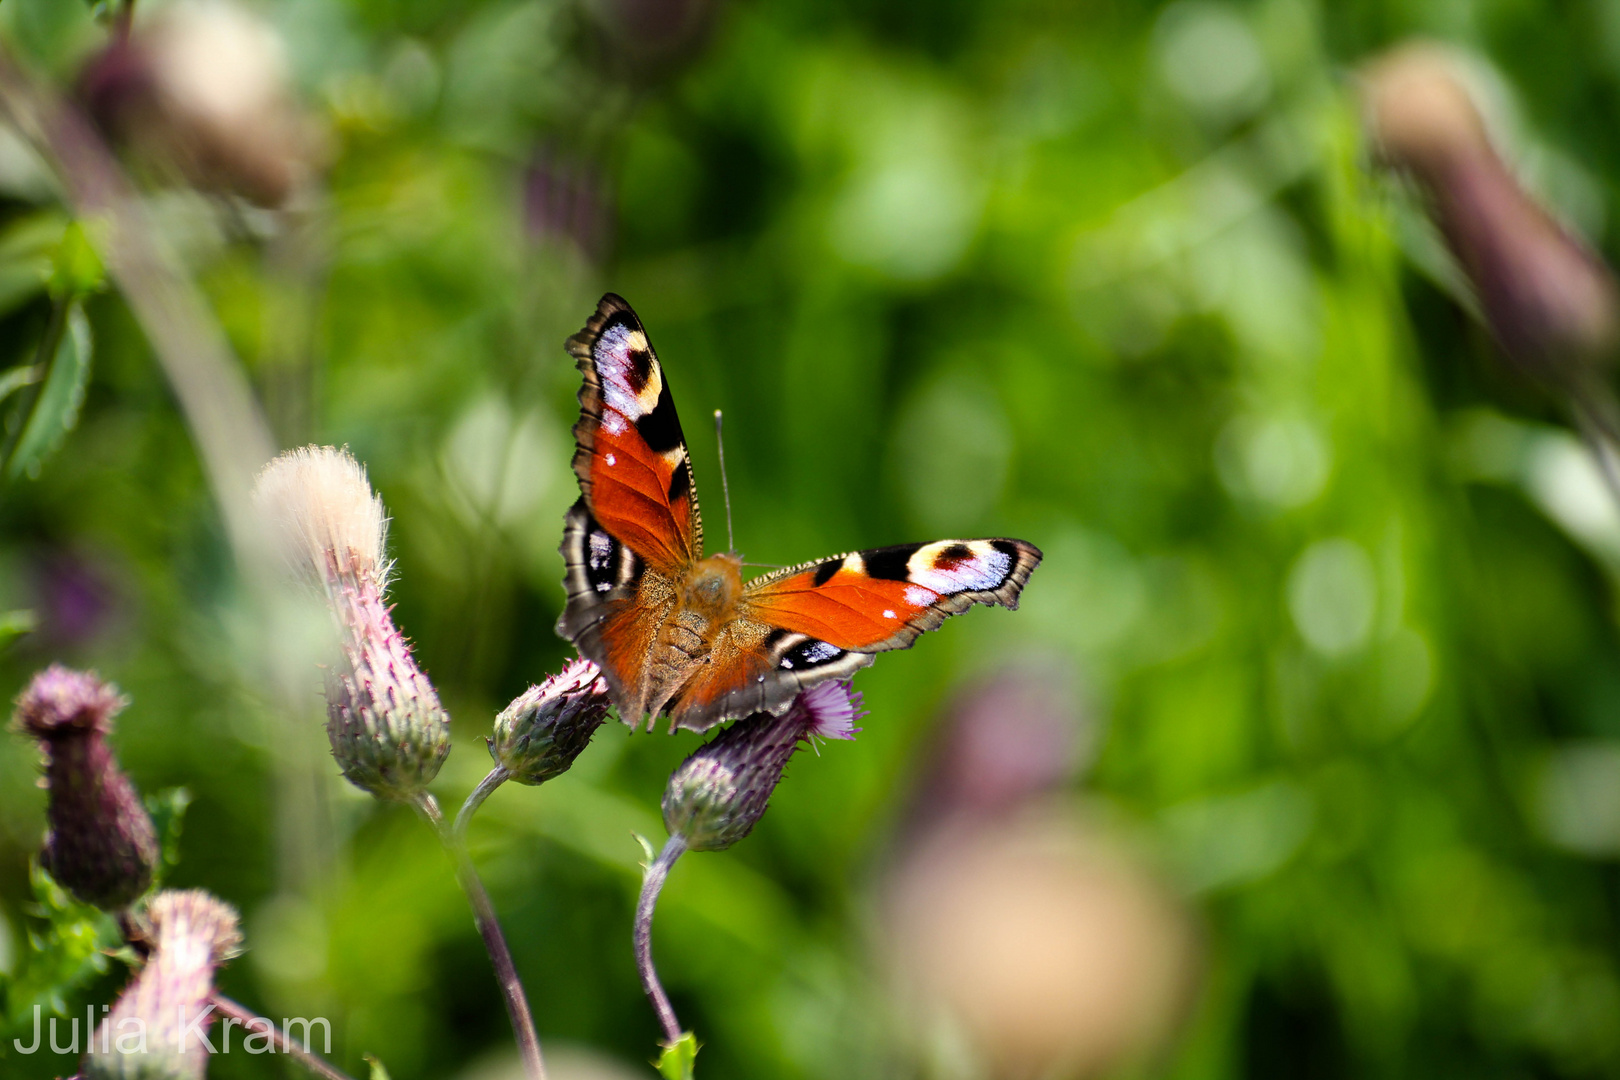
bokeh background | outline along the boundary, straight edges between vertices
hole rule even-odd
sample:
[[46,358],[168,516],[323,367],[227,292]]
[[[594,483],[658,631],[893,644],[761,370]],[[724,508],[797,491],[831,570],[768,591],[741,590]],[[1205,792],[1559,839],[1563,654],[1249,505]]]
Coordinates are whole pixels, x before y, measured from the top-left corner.
[[[1608,0],[1179,0],[1173,4],[1000,0],[281,0],[237,14],[136,0],[136,60],[104,54],[120,5],[4,0],[0,20],[12,62],[98,120],[139,188],[152,227],[203,291],[281,446],[345,443],[366,465],[392,516],[396,616],[455,718],[456,746],[435,788],[452,805],[482,776],[491,715],[562,662],[559,538],[579,377],[561,346],[611,288],[641,313],[683,410],[713,544],[724,538],[710,411],[723,408],[738,548],[771,564],[935,536],[1019,535],[1046,551],[1019,611],[977,610],[857,676],[870,713],[858,740],[798,755],[760,828],[733,851],[683,859],[660,905],[654,948],[705,1078],[1620,1076],[1620,647],[1615,624],[1620,518],[1556,395],[1506,365],[1412,187],[1374,167],[1354,74],[1367,57],[1414,35],[1454,45],[1509,168],[1568,228],[1607,250],[1620,166],[1620,6]],[[336,1061],[354,1073],[375,1053],[397,1079],[512,1076],[508,1024],[477,935],[434,837],[410,814],[345,786],[326,752],[317,671],[291,709],[265,686],[261,639],[191,430],[122,290],[107,286],[85,300],[83,406],[55,449],[13,468],[0,493],[0,605],[16,635],[0,656],[6,698],[49,660],[95,667],[132,697],[114,742],[141,790],[191,792],[171,884],[210,889],[242,909],[250,950],[222,974],[226,992],[269,1014],[331,1017]],[[662,840],[657,804],[668,772],[701,741],[608,726],[567,776],[491,798],[471,833],[560,1078],[650,1076],[658,1030],[638,985],[629,942],[642,835]],[[0,364],[29,364],[53,312],[48,280],[79,233],[61,185],[15,130],[0,131]],[[23,972],[40,922],[27,871],[44,825],[35,749],[13,735],[0,745],[0,970]],[[188,155],[149,88],[162,78],[255,103]],[[110,1000],[125,975],[116,961],[64,985],[67,1013]],[[6,1034],[0,1071],[22,1079],[72,1073],[72,1057],[17,1056]],[[212,1077],[281,1077],[290,1065],[237,1053],[214,1060]],[[35,1001],[12,985],[12,1021]]]

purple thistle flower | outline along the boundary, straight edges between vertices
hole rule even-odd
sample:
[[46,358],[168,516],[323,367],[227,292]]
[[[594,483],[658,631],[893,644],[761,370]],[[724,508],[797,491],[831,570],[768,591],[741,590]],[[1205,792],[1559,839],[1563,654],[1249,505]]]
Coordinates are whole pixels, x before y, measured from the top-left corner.
[[333,609],[343,627],[343,664],[327,670],[326,689],[329,740],[344,777],[376,797],[405,800],[424,790],[437,774],[450,748],[448,715],[442,707],[432,684],[416,663],[404,637],[395,627],[377,575],[343,573],[333,561]]
[[160,851],[154,828],[129,778],[122,772],[106,740],[114,716],[127,703],[115,687],[88,673],[53,665],[37,675],[16,701],[14,729],[37,739],[46,756],[47,818],[49,826],[39,863],[71,894],[81,901],[110,911],[125,907],[149,889]]

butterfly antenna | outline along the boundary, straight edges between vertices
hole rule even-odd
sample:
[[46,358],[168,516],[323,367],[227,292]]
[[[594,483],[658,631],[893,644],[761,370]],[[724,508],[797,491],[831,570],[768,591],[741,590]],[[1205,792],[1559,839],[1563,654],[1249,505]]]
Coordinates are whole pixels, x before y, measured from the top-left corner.
[[732,514],[729,493],[729,485],[726,473],[723,445],[722,422],[722,410],[715,410],[714,415],[716,431],[717,447],[724,500],[726,511],[728,534],[728,547],[732,552],[736,551],[732,521]]

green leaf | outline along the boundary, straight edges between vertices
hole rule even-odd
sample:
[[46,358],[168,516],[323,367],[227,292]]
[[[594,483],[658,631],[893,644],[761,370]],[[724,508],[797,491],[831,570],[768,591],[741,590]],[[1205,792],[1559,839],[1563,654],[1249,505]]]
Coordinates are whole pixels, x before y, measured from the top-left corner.
[[7,42],[36,67],[49,70],[64,71],[96,44],[98,34],[90,7],[84,0],[5,0],[0,6],[0,27]]
[[48,373],[23,425],[22,431],[6,464],[6,476],[12,480],[24,474],[34,476],[47,456],[54,451],[77,422],[90,370],[92,347],[90,328],[79,301],[70,301],[64,316],[52,322],[57,341],[44,343],[55,348]]
[[694,1062],[699,1046],[693,1033],[685,1032],[675,1043],[665,1046],[657,1065],[660,1075],[667,1080],[694,1080]]
[[168,870],[178,865],[180,858],[180,844],[185,813],[193,797],[187,787],[173,787],[146,797],[144,803],[160,840],[161,854],[161,863],[155,876],[154,887],[162,880]]
[[36,384],[43,375],[38,364],[27,364],[13,368],[0,375],[0,401],[25,387]]
[[0,611],[0,650],[5,649],[19,637],[34,630],[37,626],[38,620],[35,613],[28,609],[17,609],[8,611]]
[[16,973],[6,986],[5,1018],[12,1027],[30,1026],[35,1004],[52,1013],[65,1014],[69,995],[108,968],[107,951],[118,946],[121,937],[112,918],[99,910],[72,899],[37,862],[30,866],[34,900],[32,915],[45,926],[28,928],[27,949],[18,961]]
[[656,852],[651,842],[643,835],[637,832],[632,832],[632,835],[644,852],[645,860],[642,865],[644,873],[656,859]]
[[0,233],[0,315],[8,313],[26,302],[45,289],[52,276],[56,254],[61,249],[67,223],[59,212],[51,211],[22,217]]
[[99,255],[91,244],[83,224],[76,221],[67,226],[56,249],[53,259],[49,288],[54,299],[66,299],[101,290],[105,284],[105,269]]
[[370,1068],[369,1080],[391,1080],[388,1071],[379,1059],[374,1055],[367,1053],[362,1056]]

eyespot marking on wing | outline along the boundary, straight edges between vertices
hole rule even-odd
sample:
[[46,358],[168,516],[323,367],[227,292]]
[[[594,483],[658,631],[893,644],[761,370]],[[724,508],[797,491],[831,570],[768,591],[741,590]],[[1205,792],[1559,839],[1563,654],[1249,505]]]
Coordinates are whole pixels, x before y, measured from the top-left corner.
[[653,452],[662,453],[674,450],[682,445],[682,434],[677,414],[667,387],[660,378],[660,389],[654,408],[636,417],[635,422],[638,432]]
[[933,590],[918,585],[908,584],[904,590],[903,597],[906,604],[919,609],[929,607],[938,599],[939,594]]
[[576,504],[565,517],[565,537],[561,549],[566,567],[565,584],[570,594],[570,606],[588,596],[602,596],[616,589],[633,589],[640,580],[643,567],[635,553],[619,542],[596,521],[582,504]]
[[942,541],[919,546],[907,559],[908,581],[940,593],[994,591],[1006,581],[1015,562],[1015,555],[999,549],[993,541]]
[[645,334],[622,317],[616,317],[603,328],[592,354],[600,375],[606,406],[634,423],[656,410],[663,390],[662,375],[652,356]]
[[786,670],[796,670],[818,666],[845,656],[845,651],[827,642],[815,639],[808,639],[786,652],[778,662],[779,668]]
[[590,532],[588,536],[589,568],[594,573],[604,573],[611,563],[615,545],[611,537],[599,529]]
[[770,630],[763,640],[761,647],[768,652],[774,650],[780,645],[787,649],[797,642],[787,642],[789,638],[801,638],[805,636],[781,627],[777,627]]

